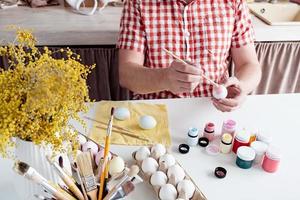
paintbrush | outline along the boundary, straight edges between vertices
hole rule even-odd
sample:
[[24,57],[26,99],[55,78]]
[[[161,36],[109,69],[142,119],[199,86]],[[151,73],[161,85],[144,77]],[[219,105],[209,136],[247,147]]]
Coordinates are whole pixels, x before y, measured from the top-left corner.
[[56,171],[57,173],[68,187],[71,192],[80,200],[84,200],[84,196],[83,195],[79,189],[75,184],[74,180],[61,168],[57,162],[51,160],[50,156],[48,154],[46,157],[48,161]]
[[47,179],[46,179],[37,172],[34,168],[30,167],[27,163],[19,161],[16,161],[14,165],[13,170],[20,175],[42,186],[46,191],[57,199],[62,200],[76,200],[76,199],[68,194],[64,193],[65,192],[60,191],[49,183]]
[[[132,133],[125,132],[123,131],[114,130],[112,131],[126,136],[140,140],[146,141],[147,142],[151,142],[149,139],[141,137],[141,136],[136,135]],[[106,128],[101,126],[96,126],[96,128],[102,129]]]
[[138,174],[139,170],[139,167],[136,165],[132,165],[130,168],[129,172],[124,175],[119,181],[109,192],[105,197],[103,200],[108,200],[115,196],[118,191],[118,190],[124,183],[128,181],[133,177]]
[[82,192],[84,196],[84,198],[85,200],[89,200],[87,196],[87,194],[85,188],[83,184],[83,182],[78,169],[77,164],[75,161],[74,164],[73,168],[75,171],[78,178],[79,183],[81,187]]
[[[189,65],[191,64],[182,59],[181,58],[170,51],[164,48],[162,48],[163,50],[164,51],[168,54],[176,59],[181,62],[187,65]],[[203,74],[201,74],[201,76],[215,86],[218,87],[219,85],[209,78]]]
[[112,130],[114,114],[114,107],[112,107],[111,110],[110,116],[111,116],[108,124],[106,137],[105,138],[104,158],[104,162],[102,166],[102,172],[100,178],[100,189],[98,197],[98,200],[102,200],[103,194],[105,187],[106,178],[108,174],[108,155],[110,147],[110,138]]
[[[85,118],[92,121],[96,122],[103,125],[107,126],[108,125],[104,122],[91,118],[87,116],[84,116],[84,118]],[[114,125],[113,128],[128,132],[132,132],[130,130],[116,125]]]
[[135,188],[134,184],[130,181],[128,181],[125,183],[120,187],[119,188],[117,191],[117,193],[111,198],[107,200],[114,200],[121,199],[125,197],[135,189]]
[[46,197],[41,195],[35,194],[34,193],[34,197],[37,199],[42,200],[57,200],[54,198]]
[[84,185],[87,193],[87,195],[90,199],[91,200],[97,200],[97,187],[94,174],[93,173],[92,163],[90,153],[88,152],[83,152],[77,156],[77,163],[82,179]]

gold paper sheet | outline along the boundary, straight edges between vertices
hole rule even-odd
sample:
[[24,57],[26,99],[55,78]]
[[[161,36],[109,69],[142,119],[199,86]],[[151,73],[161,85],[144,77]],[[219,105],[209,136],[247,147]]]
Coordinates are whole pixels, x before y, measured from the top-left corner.
[[[96,110],[95,115],[93,119],[107,123],[108,123],[110,116],[110,111],[112,107],[125,107],[129,109],[130,113],[130,119],[123,121],[118,120],[114,118],[113,124],[124,128],[128,129],[135,134],[141,136],[150,140],[151,142],[144,141],[121,134],[113,131],[111,138],[111,144],[132,145],[149,145],[159,143],[169,146],[171,145],[171,140],[170,133],[168,125],[168,117],[166,105],[160,104],[134,103],[133,102],[123,101],[118,102],[116,101],[102,101],[96,103]],[[144,115],[151,115],[156,119],[157,123],[156,127],[150,130],[145,130],[141,129],[138,125],[139,117]],[[101,144],[103,144],[105,140],[106,130],[105,128],[95,128],[99,125],[97,122],[93,122],[93,126],[89,132],[89,136]]]

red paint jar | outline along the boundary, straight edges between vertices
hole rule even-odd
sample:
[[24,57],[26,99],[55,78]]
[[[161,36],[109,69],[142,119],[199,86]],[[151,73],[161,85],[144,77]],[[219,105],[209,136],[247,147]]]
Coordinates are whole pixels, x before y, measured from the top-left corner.
[[214,140],[215,134],[215,127],[214,123],[210,123],[212,122],[208,123],[207,123],[204,130],[203,135],[205,137],[210,141]]
[[240,131],[235,137],[234,140],[232,150],[234,153],[237,153],[238,148],[242,146],[249,146],[250,142],[249,144],[250,138],[250,134],[248,132],[244,131]]
[[281,155],[279,149],[273,146],[270,146],[267,151],[265,155],[263,160],[262,167],[266,172],[273,173],[277,171],[278,169],[281,157]]

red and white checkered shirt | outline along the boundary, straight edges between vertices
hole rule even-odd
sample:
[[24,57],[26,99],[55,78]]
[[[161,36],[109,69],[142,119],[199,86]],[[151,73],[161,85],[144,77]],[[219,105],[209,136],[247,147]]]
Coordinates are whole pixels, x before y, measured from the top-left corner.
[[[247,5],[243,0],[195,0],[187,4],[184,0],[126,0],[124,7],[120,25],[120,32],[118,44],[118,48],[133,50],[145,53],[145,66],[151,68],[168,68],[174,59],[161,49],[166,48],[180,57],[180,58],[194,63],[204,71],[205,75],[216,82],[220,82],[224,78],[228,78],[228,67],[231,47],[239,48],[254,41],[254,35],[250,16]],[[195,89],[192,93],[186,93],[174,94],[169,91],[162,91],[157,93],[145,94],[135,94],[134,99],[174,98],[179,97],[188,97],[211,96],[212,92],[212,85],[204,79]]]

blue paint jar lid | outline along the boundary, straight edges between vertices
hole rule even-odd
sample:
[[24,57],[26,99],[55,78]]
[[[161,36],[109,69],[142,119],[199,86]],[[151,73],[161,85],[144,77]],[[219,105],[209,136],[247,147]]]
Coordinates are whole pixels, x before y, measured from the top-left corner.
[[237,152],[237,156],[241,159],[245,161],[250,161],[254,160],[255,156],[255,152],[254,149],[250,148],[252,147],[244,146],[242,146],[238,148]]

